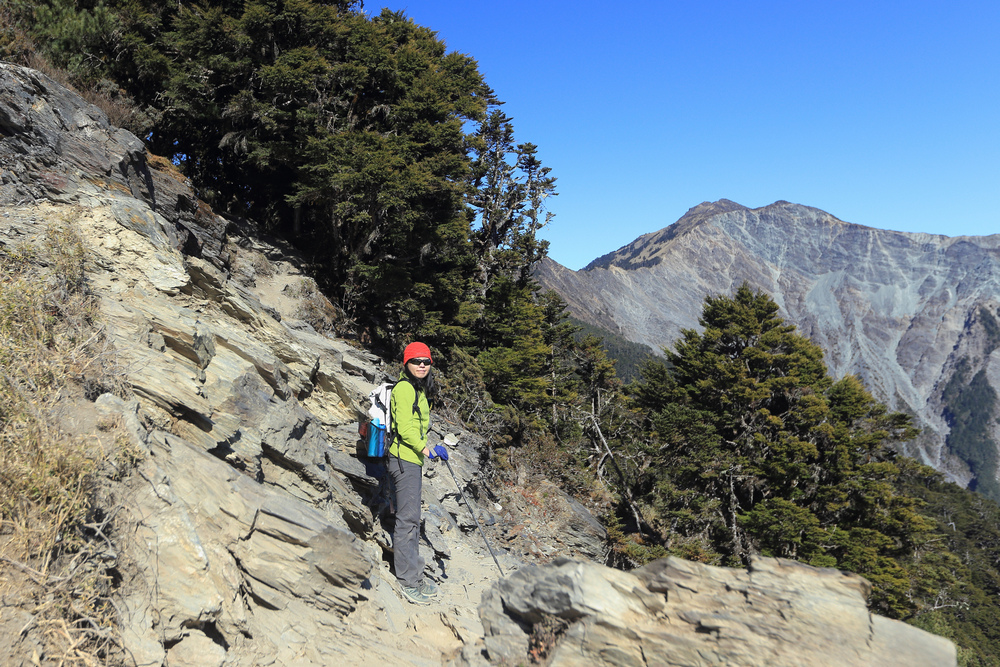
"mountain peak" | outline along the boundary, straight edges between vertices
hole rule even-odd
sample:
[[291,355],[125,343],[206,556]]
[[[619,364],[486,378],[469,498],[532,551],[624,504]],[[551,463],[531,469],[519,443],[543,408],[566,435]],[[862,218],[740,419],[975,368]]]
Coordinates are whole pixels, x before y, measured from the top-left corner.
[[[652,266],[660,262],[659,258],[651,255],[647,250],[657,248],[699,226],[704,222],[717,216],[739,211],[752,211],[747,207],[727,199],[721,199],[713,202],[705,201],[691,208],[677,221],[657,231],[643,235],[632,242],[612,252],[597,258],[582,269],[584,271],[600,268],[608,268],[613,265],[626,269],[634,269]],[[771,205],[788,205],[788,202],[780,201]]]
[[[645,235],[573,275],[558,273],[558,282],[540,273],[540,283],[559,292],[576,318],[657,350],[673,344],[685,329],[696,329],[705,295],[727,294],[745,281],[772,296],[786,319],[824,349],[825,360],[835,377],[856,373],[888,407],[911,414],[923,433],[907,450],[962,485],[997,479],[997,469],[978,469],[963,452],[952,452],[945,389],[967,381],[955,370],[968,368],[974,376],[1000,348],[995,332],[1000,288],[1000,235],[985,237],[953,237],[882,230],[845,221],[817,208],[782,200],[751,210],[727,199],[696,205],[670,227]],[[1000,446],[1000,429],[975,436],[992,451]]]
[[713,215],[738,210],[747,210],[747,207],[733,201],[726,199],[721,199],[714,202],[705,201],[691,208],[680,220],[693,216],[698,216]]
[[820,209],[790,202],[785,200],[779,200],[760,208],[750,208],[728,199],[721,199],[713,202],[705,201],[691,208],[677,221],[657,231],[642,235],[632,242],[594,260],[582,269],[583,271],[614,266],[629,270],[654,266],[661,261],[660,255],[664,246],[711,221],[734,213],[740,218],[766,218],[771,225],[799,225],[810,222],[850,224]]

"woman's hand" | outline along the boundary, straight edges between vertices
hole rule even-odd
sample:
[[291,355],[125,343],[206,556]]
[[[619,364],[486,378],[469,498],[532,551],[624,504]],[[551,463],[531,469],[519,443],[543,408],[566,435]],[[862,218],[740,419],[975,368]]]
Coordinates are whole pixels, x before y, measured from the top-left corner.
[[425,446],[422,452],[423,456],[426,457],[430,456],[430,450],[428,446]]

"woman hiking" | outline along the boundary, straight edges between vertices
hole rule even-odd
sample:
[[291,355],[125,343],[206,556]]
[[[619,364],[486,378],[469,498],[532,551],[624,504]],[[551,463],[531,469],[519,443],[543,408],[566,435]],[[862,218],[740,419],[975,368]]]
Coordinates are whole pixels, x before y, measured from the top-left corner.
[[396,510],[393,543],[395,574],[402,587],[404,596],[412,603],[425,605],[438,595],[438,588],[423,577],[424,562],[419,553],[421,513],[422,467],[425,458],[431,455],[427,442],[430,423],[429,400],[436,392],[436,385],[433,379],[431,354],[428,345],[414,341],[405,347],[403,358],[404,369],[392,391],[390,406],[395,438],[389,448],[389,467],[395,490]]

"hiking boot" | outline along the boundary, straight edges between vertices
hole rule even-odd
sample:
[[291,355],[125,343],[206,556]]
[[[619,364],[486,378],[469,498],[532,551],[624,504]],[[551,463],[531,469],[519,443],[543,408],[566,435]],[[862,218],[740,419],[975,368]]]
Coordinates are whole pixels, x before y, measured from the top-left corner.
[[416,587],[404,587],[402,589],[404,597],[412,603],[420,605],[429,605],[431,601],[430,597],[423,592],[420,586]]
[[421,593],[428,598],[436,598],[439,594],[439,590],[438,586],[424,578],[418,587]]

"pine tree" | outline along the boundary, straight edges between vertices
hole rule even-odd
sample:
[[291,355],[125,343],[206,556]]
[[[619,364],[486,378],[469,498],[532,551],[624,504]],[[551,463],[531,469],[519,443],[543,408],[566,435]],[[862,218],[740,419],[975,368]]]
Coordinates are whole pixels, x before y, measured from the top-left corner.
[[551,348],[545,341],[542,310],[536,300],[532,286],[520,286],[507,276],[498,277],[487,296],[478,340],[483,349],[477,359],[483,371],[487,387],[495,404],[515,407],[521,414],[532,418],[530,426],[535,427],[549,404],[547,366]]

